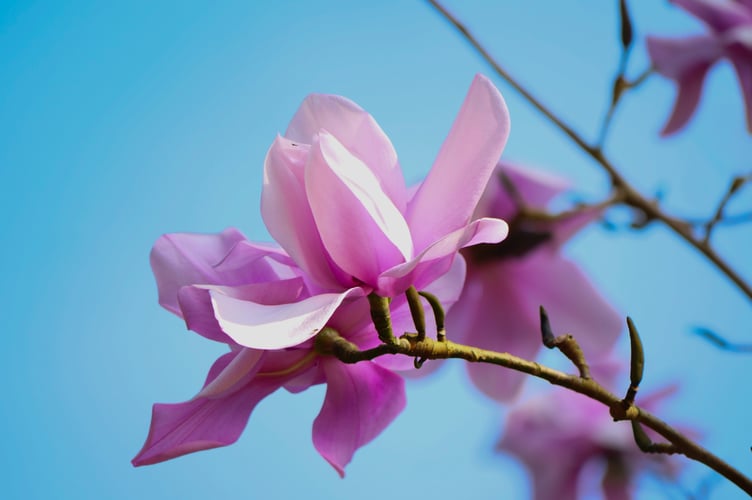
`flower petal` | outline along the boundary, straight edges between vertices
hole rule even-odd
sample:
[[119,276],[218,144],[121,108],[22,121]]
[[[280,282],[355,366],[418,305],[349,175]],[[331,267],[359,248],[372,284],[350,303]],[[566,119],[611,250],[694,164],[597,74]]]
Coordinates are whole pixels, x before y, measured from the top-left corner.
[[356,286],[341,293],[331,293],[316,295],[297,302],[275,305],[267,305],[238,299],[215,290],[209,290],[216,318],[223,331],[239,344],[246,347],[269,350],[281,349],[298,345],[313,337],[327,322],[334,312],[346,298],[362,295],[364,291]]
[[211,340],[228,343],[232,341],[221,328],[216,318],[209,293],[212,289],[235,298],[265,304],[284,304],[297,301],[303,292],[304,288],[303,278],[292,278],[292,279],[272,281],[267,283],[256,283],[242,286],[230,287],[203,285],[188,286],[181,288],[178,294],[180,308],[188,329],[194,331]]
[[132,461],[134,466],[149,465],[197,451],[228,445],[236,441],[242,432],[252,411],[257,403],[280,387],[281,383],[278,379],[255,380],[242,389],[218,399],[212,399],[203,397],[182,403],[172,404],[154,404],[152,412],[152,420],[148,436],[142,449]]
[[365,111],[352,101],[340,96],[317,94],[307,96],[290,123],[285,134],[288,139],[306,144],[314,144],[315,136],[322,130],[327,130],[347,149],[369,167],[378,179],[382,189],[402,213],[405,209],[406,189],[396,153],[389,139],[370,114]]
[[[193,399],[206,398],[210,398],[215,399],[223,396],[248,383],[261,366],[261,362],[265,354],[264,351],[242,348],[237,351],[234,351],[225,356],[232,356],[228,363],[224,364],[216,374],[210,372],[207,382],[202,389]],[[211,368],[215,369],[216,364]]]
[[679,40],[648,37],[647,42],[648,51],[655,67],[658,72],[667,77],[675,80],[678,88],[676,100],[670,117],[660,134],[666,136],[676,132],[685,126],[694,113],[699,102],[706,75],[711,65],[723,54],[720,42],[712,37],[700,36]]
[[748,49],[742,48],[731,48],[729,57],[733,65],[738,77],[742,91],[742,95],[744,100],[746,120],[748,130],[752,133],[752,46]]
[[378,286],[378,293],[383,296],[393,296],[403,292],[411,285],[421,289],[434,281],[449,270],[459,249],[465,247],[483,243],[497,243],[505,238],[508,233],[508,225],[503,221],[498,219],[485,218],[474,221],[470,224],[446,235],[426,248],[410,261],[398,265],[386,271],[379,277]]
[[678,131],[686,125],[694,113],[699,103],[705,79],[709,66],[702,66],[697,68],[681,80],[676,83],[678,87],[676,100],[671,115],[661,131],[661,136],[668,136]]
[[716,0],[672,0],[672,2],[694,15],[704,22],[712,29],[716,31],[724,31],[740,24],[752,22],[752,12],[750,12],[748,6],[744,6],[732,1],[721,2]]
[[577,265],[551,251],[547,256],[545,252],[540,252],[516,264],[514,281],[519,289],[519,293],[523,296],[526,310],[535,316],[540,305],[544,306],[548,312],[555,334],[571,333],[575,336],[587,359],[593,359],[607,353],[612,347],[623,329],[624,322],[621,315],[609,304]]
[[371,362],[362,362],[354,364],[345,364],[336,359],[323,359],[322,363],[327,381],[327,390],[323,406],[313,425],[313,443],[321,455],[344,477],[344,468],[351,460],[356,451],[379,435],[405,407],[406,403],[403,378]]
[[161,236],[154,245],[150,255],[151,266],[157,282],[160,305],[179,316],[178,291],[182,286],[200,283],[220,283],[226,277],[218,273],[214,266],[224,258],[238,242],[244,241],[245,237],[236,229],[230,228],[218,234],[173,233]]
[[306,194],[304,176],[305,164],[309,155],[309,147],[278,136],[268,151],[264,167],[264,177],[261,201],[261,211],[263,219],[271,235],[289,254],[302,269],[323,287],[338,288],[339,279],[328,258],[316,226]]
[[505,145],[509,134],[510,122],[508,110],[500,93],[486,77],[477,74],[454,123],[427,177],[411,201],[408,208],[408,222],[413,231],[413,240],[417,250],[421,250],[441,237],[466,225],[471,217]]
[[380,272],[411,257],[413,250],[410,229],[400,211],[382,189],[377,178],[367,165],[353,155],[329,133],[322,131],[312,148],[305,174],[306,192],[318,230],[325,247],[338,266],[367,284],[374,284]]
[[516,193],[527,206],[538,207],[543,207],[552,199],[569,188],[571,184],[562,178],[543,171],[520,166],[503,160],[498,164],[495,176],[490,180],[482,201],[479,206],[479,215],[503,218],[512,218],[519,210],[513,193],[509,193],[503,183],[501,177],[505,176]]
[[[518,294],[518,288],[525,285],[520,281],[526,277],[515,275],[509,261],[488,266],[484,266],[470,271],[463,294],[447,316],[448,331],[452,338],[476,347],[515,354],[526,359],[533,359],[541,347],[541,343],[537,315],[537,308],[532,312],[526,309],[527,305]],[[475,386],[488,396],[499,401],[507,401],[517,394],[525,378],[523,374],[509,370],[497,370],[495,366],[478,363],[469,363],[466,368]]]

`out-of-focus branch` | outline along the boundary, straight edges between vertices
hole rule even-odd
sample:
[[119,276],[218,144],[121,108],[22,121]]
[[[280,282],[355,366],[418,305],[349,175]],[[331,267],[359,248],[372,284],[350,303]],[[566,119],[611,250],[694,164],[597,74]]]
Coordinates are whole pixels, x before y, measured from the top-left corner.
[[696,236],[691,225],[680,219],[664,212],[656,202],[647,198],[628,182],[621,172],[605,155],[601,147],[591,144],[561,118],[554,113],[503,68],[463,23],[452,14],[437,0],[427,0],[441,15],[457,29],[466,40],[483,58],[500,77],[598,164],[609,177],[614,190],[623,197],[623,203],[640,211],[644,214],[646,222],[660,221],[679,237],[703,255],[739,289],[752,302],[752,286],[701,237]]
[[741,189],[745,184],[752,181],[752,173],[746,175],[734,177],[731,182],[727,190],[721,199],[715,211],[713,216],[704,226],[704,235],[702,240],[705,245],[709,245],[711,236],[713,231],[718,224],[723,223],[726,218],[724,212],[726,207],[731,200]]

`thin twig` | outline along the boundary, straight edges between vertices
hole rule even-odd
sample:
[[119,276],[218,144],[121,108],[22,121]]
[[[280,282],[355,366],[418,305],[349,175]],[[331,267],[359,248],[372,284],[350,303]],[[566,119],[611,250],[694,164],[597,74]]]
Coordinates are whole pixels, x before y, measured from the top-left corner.
[[715,265],[717,269],[727,276],[748,299],[752,302],[752,287],[711,247],[693,234],[692,227],[683,221],[664,213],[657,204],[647,199],[628,182],[605,155],[599,147],[591,145],[577,132],[534,96],[503,68],[499,64],[464,24],[449,12],[437,0],[427,0],[445,19],[451,23],[487,62],[495,72],[536,109],[558,128],[599,165],[608,175],[615,190],[620,191],[624,197],[624,204],[642,211],[648,221],[659,220],[678,236],[702,254]]
[[705,224],[703,242],[707,246],[710,242],[711,234],[716,226],[724,220],[725,216],[724,212],[726,207],[736,193],[738,193],[746,183],[752,181],[752,173],[745,176],[737,176],[733,178],[727,190],[724,194],[718,205],[712,218]]

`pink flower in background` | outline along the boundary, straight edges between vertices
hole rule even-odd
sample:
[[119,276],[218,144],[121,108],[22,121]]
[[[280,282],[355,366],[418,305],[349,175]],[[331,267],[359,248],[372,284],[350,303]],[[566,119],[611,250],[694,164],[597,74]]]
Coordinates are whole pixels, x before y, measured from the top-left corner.
[[[600,488],[606,500],[631,500],[636,477],[643,472],[652,471],[656,476],[671,480],[677,474],[677,464],[668,456],[647,454],[639,450],[635,443],[630,422],[613,422],[606,405],[571,391],[556,389],[531,398],[515,406],[508,415],[504,427],[504,434],[497,448],[515,456],[526,466],[532,475],[534,498],[538,500],[573,500],[584,497],[585,490],[592,491],[600,478]],[[653,412],[662,401],[676,391],[676,386],[670,386],[658,391],[638,398],[639,405]]]
[[509,134],[509,117],[502,97],[485,77],[477,76],[425,182],[409,197],[392,144],[370,115],[350,101],[338,96],[312,95],[304,101],[285,134],[274,141],[265,160],[262,214],[269,231],[283,249],[254,244],[233,228],[217,235],[171,234],[157,240],[150,259],[158,285],[160,304],[185,320],[188,328],[210,339],[228,344],[231,351],[218,359],[210,370],[203,388],[192,400],[183,403],[154,405],[151,428],[144,447],[133,460],[134,465],[151,464],[199,450],[226,445],[237,440],[257,402],[281,387],[296,393],[316,384],[328,384],[323,407],[313,426],[313,445],[341,474],[356,450],[377,436],[405,406],[404,380],[390,370],[402,368],[409,359],[384,359],[347,365],[333,358],[317,355],[312,338],[327,325],[364,349],[380,342],[371,322],[366,294],[373,292],[393,298],[391,306],[396,331],[411,330],[409,311],[402,294],[410,285],[435,293],[446,307],[456,301],[464,283],[465,261],[457,253],[462,246],[499,241],[507,235],[506,222],[493,219],[470,220]]
[[[572,262],[561,254],[561,246],[581,228],[599,217],[600,210],[588,210],[571,217],[551,222],[532,223],[513,220],[519,211],[515,198],[503,184],[503,174],[527,207],[541,209],[568,185],[560,179],[543,173],[502,162],[498,167],[478,207],[477,215],[500,217],[510,221],[509,238],[498,244],[482,245],[466,250],[467,272],[465,287],[459,300],[447,316],[448,331],[452,338],[467,344],[492,350],[511,353],[532,360],[542,346],[539,315],[540,304],[547,309],[556,334],[569,333],[575,335],[588,360],[602,355],[610,349],[624,326],[621,317],[593,286],[583,272]],[[467,366],[472,382],[483,392],[496,400],[507,400],[516,395],[524,378],[523,374],[509,370],[501,372],[491,365],[470,362]]]
[[676,4],[703,21],[709,29],[709,33],[680,39],[653,37],[647,37],[647,46],[653,65],[657,72],[676,82],[678,89],[677,96],[672,113],[661,134],[666,135],[672,134],[684,127],[692,116],[699,102],[705,78],[710,67],[720,59],[727,58],[733,65],[740,83],[746,111],[747,128],[752,132],[752,0],[671,0]]

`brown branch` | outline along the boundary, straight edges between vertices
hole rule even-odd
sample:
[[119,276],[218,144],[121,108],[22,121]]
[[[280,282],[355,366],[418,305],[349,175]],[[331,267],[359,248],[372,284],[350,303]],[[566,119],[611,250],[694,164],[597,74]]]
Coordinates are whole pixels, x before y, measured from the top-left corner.
[[384,355],[404,355],[415,358],[432,360],[456,358],[472,362],[493,364],[531,375],[546,380],[552,384],[572,390],[598,401],[609,407],[615,420],[629,420],[636,421],[653,430],[668,440],[671,446],[654,446],[651,451],[669,451],[679,453],[704,464],[730,480],[748,494],[752,495],[752,481],[736,469],[652,414],[634,405],[624,408],[622,399],[606,389],[593,379],[567,374],[507,353],[501,353],[459,344],[449,341],[438,341],[431,338],[420,340],[414,335],[403,335],[391,344],[382,344],[374,348],[362,351],[354,344],[343,338],[333,328],[325,327],[317,335],[315,341],[317,352],[323,355],[331,355],[346,363],[350,364],[374,359]]
[[752,302],[752,287],[708,244],[693,234],[692,227],[685,222],[665,213],[652,201],[646,198],[623,177],[620,172],[603,153],[602,149],[589,143],[577,132],[534,96],[497,62],[465,25],[461,22],[436,0],[427,0],[446,20],[452,24],[483,58],[499,76],[588,155],[607,173],[615,190],[624,197],[624,204],[642,211],[648,221],[659,220],[678,236],[703,255],[720,271],[727,276],[748,299]]

